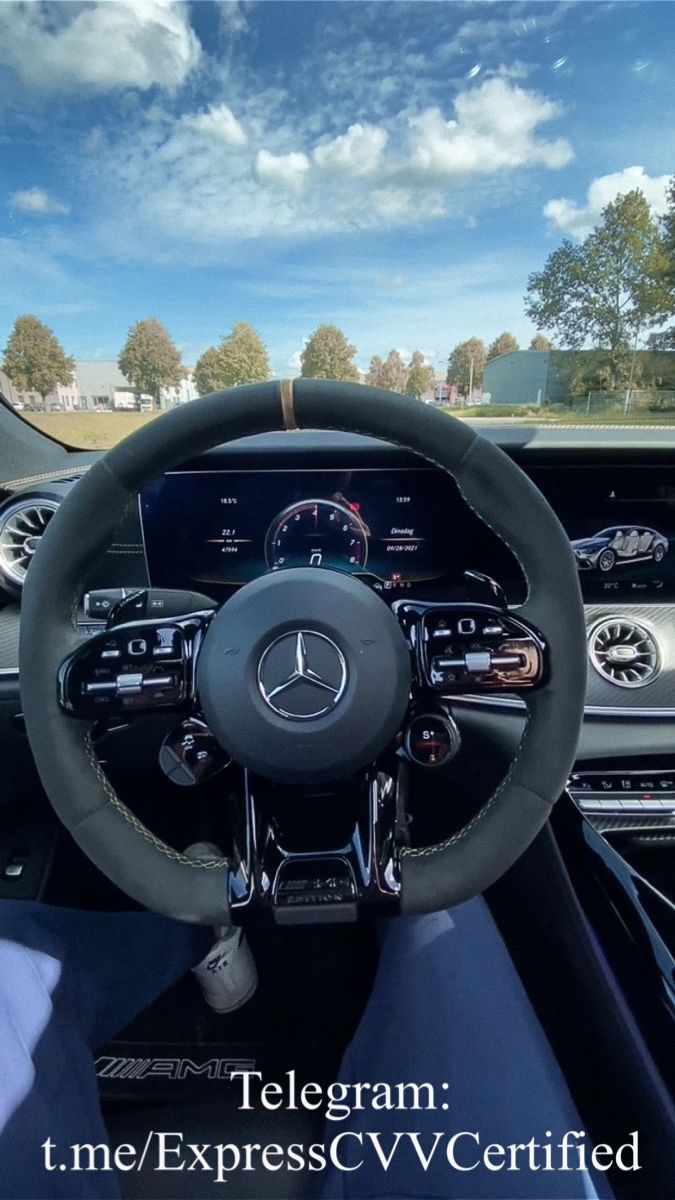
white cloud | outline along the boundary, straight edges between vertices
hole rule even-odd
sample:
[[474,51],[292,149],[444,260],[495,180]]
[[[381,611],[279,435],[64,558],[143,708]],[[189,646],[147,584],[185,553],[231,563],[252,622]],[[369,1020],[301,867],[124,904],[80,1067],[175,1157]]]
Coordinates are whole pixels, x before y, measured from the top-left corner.
[[388,134],[385,129],[368,124],[355,123],[349,126],[347,132],[317,146],[313,152],[313,158],[318,167],[328,174],[338,177],[364,177],[374,174],[378,169],[382,154],[388,140]]
[[374,223],[373,219],[390,226],[394,226],[434,219],[443,216],[447,211],[444,197],[440,191],[420,190],[414,180],[411,186],[399,186],[394,183],[373,188],[367,197],[371,215],[363,214],[361,220],[367,219]]
[[[514,187],[513,174],[534,167],[555,168],[568,160],[572,152],[566,140],[542,137],[539,126],[561,115],[556,102],[507,80],[493,77],[477,85],[466,85],[456,97],[452,115],[435,108],[395,111],[377,124],[361,120],[340,126],[322,107],[297,113],[280,98],[279,87],[253,92],[236,79],[227,82],[227,101],[214,97],[209,107],[172,116],[169,103],[151,103],[143,119],[130,122],[121,136],[110,124],[97,135],[96,153],[84,161],[89,188],[98,205],[100,236],[124,253],[160,257],[176,253],[232,251],[240,240],[261,237],[290,237],[415,226],[451,215],[460,222],[475,222],[476,209]],[[104,198],[99,192],[102,175],[110,182]],[[328,139],[326,126],[336,131]]]
[[250,3],[233,0],[217,0],[217,5],[223,27],[228,34],[242,34],[248,31],[249,25],[247,10],[251,7]]
[[[501,6],[506,15],[500,17],[480,16],[466,20],[452,35],[449,40],[442,42],[439,46],[439,54],[447,60],[471,54],[502,54],[513,46],[525,46],[530,42],[540,40],[547,30],[556,27],[564,17],[565,4],[538,4],[536,13],[518,15],[518,5]],[[495,7],[491,5],[472,5],[475,10],[491,13]]]
[[63,215],[69,212],[69,206],[51,196],[43,189],[35,187],[19,190],[12,194],[10,203],[13,209],[35,215]]
[[654,215],[660,215],[666,208],[666,193],[670,178],[666,175],[651,177],[645,172],[643,167],[634,165],[617,172],[598,177],[592,181],[587,190],[586,203],[581,205],[570,199],[562,198],[549,200],[543,210],[545,216],[565,233],[575,238],[584,238],[600,220],[603,208],[619,196],[637,188],[642,191]]
[[438,108],[430,108],[421,114],[410,118],[410,170],[412,174],[442,182],[477,173],[483,174],[539,164],[549,168],[559,168],[567,164],[574,155],[567,139],[538,140],[535,135],[538,126],[560,116],[562,111],[557,103],[537,93],[512,84],[501,78],[494,78],[457,96],[455,103],[455,118],[446,120]]
[[292,192],[298,192],[303,188],[306,175],[310,168],[309,158],[303,152],[292,152],[281,155],[276,155],[265,149],[261,149],[256,156],[255,165],[256,176],[262,184],[270,186],[278,186]]
[[104,91],[127,87],[145,90],[155,85],[171,89],[181,85],[198,61],[201,49],[199,42],[189,23],[189,11],[186,5],[170,0],[106,0],[92,5],[0,4],[0,62],[12,68],[25,85],[42,90],[87,88]]
[[223,141],[232,146],[246,146],[247,137],[245,132],[230,108],[225,104],[211,105],[207,110],[198,113],[182,115],[181,124],[185,127],[212,138]]
[[513,62],[508,64],[502,63],[495,69],[487,74],[502,78],[516,80],[525,80],[531,73],[532,68],[518,59]]

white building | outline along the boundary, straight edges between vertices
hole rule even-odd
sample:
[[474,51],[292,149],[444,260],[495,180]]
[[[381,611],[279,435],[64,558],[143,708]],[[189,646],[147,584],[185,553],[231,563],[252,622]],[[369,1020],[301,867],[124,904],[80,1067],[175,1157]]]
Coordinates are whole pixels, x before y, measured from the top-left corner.
[[79,383],[82,408],[91,410],[115,408],[115,394],[117,390],[133,393],[131,385],[120,370],[115,361],[77,361],[75,373]]
[[0,389],[3,393],[17,408],[39,411],[74,411],[80,408],[80,395],[77,377],[73,376],[67,384],[57,383],[54,389],[43,396],[38,391],[14,388],[7,376],[3,374],[2,378],[9,384],[9,391],[0,385]]
[[[138,410],[139,401],[130,382],[121,372],[116,362],[110,361],[78,361],[76,365],[76,373],[79,383],[82,407],[89,409],[109,409]],[[178,386],[160,389],[160,409],[169,409],[197,398],[197,391],[192,368],[186,368]],[[140,398],[140,407],[144,409],[152,405],[152,398],[144,394]]]
[[4,372],[0,371],[0,393],[5,400],[15,407],[21,407],[22,404],[11,380]]
[[160,408],[165,409],[174,408],[184,403],[189,402],[198,398],[198,393],[194,377],[194,368],[186,367],[183,375],[178,385],[174,387],[164,387],[160,389]]
[[45,408],[67,411],[79,410],[81,406],[81,400],[78,379],[74,374],[69,383],[64,385],[59,383],[45,398]]

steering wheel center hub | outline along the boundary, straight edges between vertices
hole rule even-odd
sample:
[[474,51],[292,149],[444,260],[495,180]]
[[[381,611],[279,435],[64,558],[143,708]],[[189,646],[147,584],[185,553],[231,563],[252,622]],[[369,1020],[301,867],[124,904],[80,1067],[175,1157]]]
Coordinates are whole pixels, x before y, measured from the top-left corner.
[[346,661],[339,647],[327,636],[312,630],[299,630],[283,634],[272,642],[263,653],[258,664],[257,677],[261,695],[272,711],[289,719],[306,720],[325,715],[343,698],[348,678]]
[[346,777],[373,760],[399,729],[409,700],[411,681],[410,654],[403,632],[388,606],[362,582],[340,572],[316,568],[291,568],[266,575],[242,588],[216,615],[208,631],[199,657],[197,685],[206,720],[218,740],[235,760],[270,779],[284,783],[313,784]]

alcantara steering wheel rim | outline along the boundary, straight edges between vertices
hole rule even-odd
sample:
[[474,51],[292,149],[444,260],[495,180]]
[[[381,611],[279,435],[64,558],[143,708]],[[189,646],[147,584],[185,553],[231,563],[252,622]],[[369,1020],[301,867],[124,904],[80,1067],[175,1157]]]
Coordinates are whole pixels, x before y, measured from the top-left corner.
[[464,828],[440,844],[401,852],[401,907],[404,914],[444,909],[484,890],[518,858],[543,826],[572,769],[583,714],[586,672],[585,622],[576,566],[566,534],[543,496],[513,461],[470,427],[411,398],[353,384],[303,380],[268,382],[221,392],[165,414],[109,451],[75,484],[52,521],[33,562],[23,593],[19,680],[28,736],[42,784],[59,817],[91,860],[124,891],[150,909],[191,922],[220,924],[228,922],[227,859],[195,863],[150,832],[117,796],[96,758],[89,731],[62,711],[57,698],[56,678],[64,658],[81,643],[76,628],[77,604],[88,567],[105,546],[139,490],[167,470],[213,446],[262,432],[302,429],[336,430],[372,436],[411,450],[451,474],[468,505],[504,541],[519,562],[528,585],[527,601],[516,612],[543,633],[547,644],[548,672],[542,687],[526,695],[527,720],[518,751],[504,780]]

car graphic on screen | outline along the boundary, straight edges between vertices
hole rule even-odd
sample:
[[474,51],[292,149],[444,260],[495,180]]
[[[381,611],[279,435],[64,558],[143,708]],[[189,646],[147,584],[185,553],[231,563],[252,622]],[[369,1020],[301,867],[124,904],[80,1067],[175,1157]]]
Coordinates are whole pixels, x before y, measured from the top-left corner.
[[606,574],[624,564],[646,561],[661,563],[668,551],[668,538],[649,527],[629,525],[606,528],[589,537],[570,541],[579,571],[594,569]]

